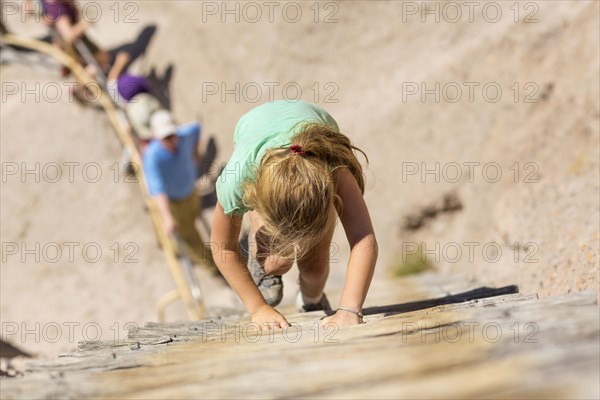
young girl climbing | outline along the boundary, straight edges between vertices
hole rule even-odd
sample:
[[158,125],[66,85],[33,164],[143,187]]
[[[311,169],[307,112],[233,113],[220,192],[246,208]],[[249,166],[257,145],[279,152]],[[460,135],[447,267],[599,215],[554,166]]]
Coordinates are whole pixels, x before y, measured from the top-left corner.
[[[324,319],[323,324],[334,323],[341,327],[362,323],[362,309],[373,274],[377,257],[377,244],[368,210],[363,198],[364,182],[361,166],[355,154],[362,151],[352,145],[348,137],[340,133],[336,122],[325,110],[305,102],[276,101],[261,105],[242,116],[236,127],[233,139],[234,151],[216,183],[218,200],[211,238],[214,259],[222,274],[239,296],[255,322],[263,329],[282,328],[289,325],[288,320],[273,308],[281,301],[283,288],[281,276],[290,270],[295,259],[299,269],[299,291],[296,304],[298,311],[331,310],[324,290],[329,271],[329,254],[336,221],[339,216],[351,249],[344,289],[336,312]],[[250,226],[248,264],[243,261],[239,240],[242,225],[242,215],[249,213]]]

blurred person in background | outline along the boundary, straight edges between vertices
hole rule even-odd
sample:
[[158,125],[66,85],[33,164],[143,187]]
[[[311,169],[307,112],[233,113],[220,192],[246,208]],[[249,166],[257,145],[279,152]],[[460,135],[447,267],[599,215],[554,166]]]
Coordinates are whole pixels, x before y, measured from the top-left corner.
[[[131,76],[127,74],[120,76],[117,82],[109,82],[109,92],[112,96],[115,103],[124,109],[127,117],[127,125],[130,130],[133,139],[140,154],[144,153],[148,145],[153,138],[150,126],[150,119],[153,113],[161,109],[161,105],[157,99],[149,92],[150,86],[146,79],[142,77]],[[121,162],[125,172],[132,177],[137,175],[140,169],[139,165],[135,165],[140,159],[132,163],[131,155],[128,149],[124,147]]]
[[150,127],[150,119],[153,113],[161,108],[161,104],[151,92],[151,85],[149,80],[145,76],[124,73],[115,80],[107,82],[107,88],[110,95],[115,104],[125,110],[129,123],[133,129],[134,137],[138,139],[137,144],[142,152],[153,137]]
[[154,138],[149,142],[143,156],[143,169],[149,192],[161,215],[164,229],[168,235],[176,234],[182,239],[190,257],[195,264],[206,267],[215,275],[219,275],[210,250],[203,241],[195,225],[195,221],[199,214],[200,208],[200,200],[196,190],[196,181],[198,177],[198,166],[200,162],[200,156],[198,150],[201,129],[199,123],[192,123],[176,126],[170,113],[163,108],[152,113],[150,119],[150,129]]
[[153,114],[157,111],[161,109],[161,105],[155,97],[148,93],[140,93],[133,97],[125,106],[126,114],[133,130],[135,134],[134,136],[137,140],[137,146],[143,154],[154,136],[151,130],[150,121]]
[[[101,48],[84,33],[90,24],[82,17],[74,1],[72,0],[43,0],[43,13],[45,22],[56,31],[58,35],[56,44],[61,48],[77,59],[83,64],[86,64],[81,55],[74,46],[75,40],[81,40],[93,56],[107,78],[107,80],[116,80],[129,61],[130,57],[128,53],[122,51],[113,56],[107,51]],[[97,71],[89,70],[94,75]]]

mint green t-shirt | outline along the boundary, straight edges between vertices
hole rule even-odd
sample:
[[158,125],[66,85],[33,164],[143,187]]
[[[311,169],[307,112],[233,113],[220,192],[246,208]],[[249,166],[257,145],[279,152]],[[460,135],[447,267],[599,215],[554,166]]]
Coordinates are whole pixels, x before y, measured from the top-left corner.
[[251,210],[243,204],[243,185],[245,181],[254,179],[255,168],[259,165],[262,157],[268,149],[291,146],[291,137],[300,130],[305,123],[320,123],[328,125],[337,131],[339,130],[337,123],[326,111],[319,107],[302,101],[292,102],[281,100],[263,104],[253,109],[241,117],[235,129],[233,138],[234,150],[226,166],[216,182],[217,197],[226,215],[240,215]]

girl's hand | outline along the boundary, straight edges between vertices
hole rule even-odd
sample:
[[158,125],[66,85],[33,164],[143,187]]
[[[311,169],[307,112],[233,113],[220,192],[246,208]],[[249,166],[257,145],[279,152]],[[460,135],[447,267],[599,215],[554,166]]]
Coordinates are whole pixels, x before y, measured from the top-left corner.
[[289,322],[278,312],[271,306],[267,304],[262,305],[264,306],[259,307],[257,311],[253,313],[251,319],[253,323],[257,323],[261,330],[278,329],[282,329],[290,326]]
[[324,327],[330,324],[334,325],[338,328],[346,327],[364,323],[361,317],[355,314],[342,310],[338,310],[335,314],[327,317],[321,320],[321,326]]

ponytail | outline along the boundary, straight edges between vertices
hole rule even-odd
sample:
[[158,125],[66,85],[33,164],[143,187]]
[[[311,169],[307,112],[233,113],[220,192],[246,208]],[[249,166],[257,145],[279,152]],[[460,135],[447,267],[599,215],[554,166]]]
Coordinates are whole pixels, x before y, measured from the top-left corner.
[[263,230],[271,238],[270,255],[289,257],[289,246],[293,245],[296,250],[296,256],[301,257],[317,242],[322,239],[329,216],[332,205],[340,210],[342,205],[335,189],[333,173],[336,169],[347,167],[355,178],[362,193],[365,185],[362,167],[355,154],[355,150],[363,154],[368,163],[368,159],[363,151],[352,145],[348,137],[327,125],[313,123],[304,125],[300,131],[291,137],[291,146],[271,149],[266,152],[256,170],[255,179],[245,184],[243,200],[246,205],[259,213],[264,221]]

